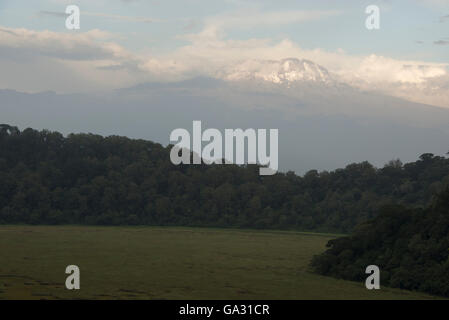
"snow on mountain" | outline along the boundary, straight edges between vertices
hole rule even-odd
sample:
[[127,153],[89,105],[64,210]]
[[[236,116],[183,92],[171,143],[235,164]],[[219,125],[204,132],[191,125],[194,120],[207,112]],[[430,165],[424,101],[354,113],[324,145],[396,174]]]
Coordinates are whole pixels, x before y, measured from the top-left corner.
[[327,69],[309,60],[293,58],[287,58],[278,61],[272,60],[249,60],[236,65],[222,75],[223,79],[232,81],[253,80],[261,80],[278,84],[291,84],[295,82],[307,82],[322,83],[326,84],[335,82],[335,80],[328,71]]
[[[264,90],[270,90],[269,85],[276,85],[275,91],[279,89],[279,85],[283,88],[302,88],[301,92],[314,88],[319,91],[325,89],[345,90],[349,88],[360,91],[378,93],[404,99],[410,101],[448,108],[449,94],[449,74],[440,68],[428,66],[402,66],[396,70],[396,77],[387,81],[383,80],[389,64],[381,60],[383,68],[379,68],[372,58],[361,66],[355,74],[349,75],[344,73],[332,72],[320,65],[310,60],[293,58],[287,58],[280,60],[259,60],[253,59],[238,63],[218,74],[218,78],[233,82],[244,83],[248,85],[262,86]],[[395,69],[394,64],[389,69]]]

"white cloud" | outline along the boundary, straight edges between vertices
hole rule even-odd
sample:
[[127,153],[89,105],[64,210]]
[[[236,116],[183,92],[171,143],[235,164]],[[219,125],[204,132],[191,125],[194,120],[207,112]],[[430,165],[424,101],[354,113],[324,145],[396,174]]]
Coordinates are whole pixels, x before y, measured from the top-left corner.
[[146,79],[140,72],[138,66],[140,62],[139,57],[135,55],[113,41],[115,35],[99,30],[91,30],[86,32],[68,33],[61,33],[49,31],[35,31],[22,28],[18,29],[4,27],[0,26],[0,64],[2,72],[0,74],[0,88],[8,88],[31,92],[50,90],[55,90],[60,92],[89,91],[118,87]]
[[245,10],[237,12],[219,15],[210,17],[205,20],[205,24],[208,28],[212,26],[219,29],[242,28],[251,28],[259,26],[276,26],[297,23],[301,23],[309,21],[324,19],[333,16],[339,15],[343,12],[334,10],[326,11],[311,11],[295,10],[270,12],[248,11]]
[[383,83],[388,84],[392,83],[403,84],[424,84],[430,79],[440,77],[447,74],[447,64],[431,63],[425,63],[417,61],[410,61],[398,60],[386,57],[374,55],[363,58],[353,70],[339,70],[339,73],[349,81],[354,80],[363,81],[367,83]]
[[[81,11],[83,16],[90,16],[102,18],[112,20],[127,22],[139,22],[148,23],[157,22],[161,22],[162,20],[150,18],[149,17],[129,16],[117,15],[98,12]],[[46,10],[38,12],[40,16],[47,16],[59,18],[64,18],[68,16],[65,12],[59,11],[44,11]]]
[[81,33],[60,33],[49,31],[35,31],[22,28],[18,29],[4,27],[0,27],[0,47],[4,49],[15,49],[31,55],[42,55],[55,57],[63,59],[82,60],[98,59],[103,58],[124,55],[124,49],[106,42],[111,36],[109,33],[98,30],[93,30]]
[[419,2],[425,5],[433,6],[437,6],[442,7],[449,6],[449,0],[416,0]]

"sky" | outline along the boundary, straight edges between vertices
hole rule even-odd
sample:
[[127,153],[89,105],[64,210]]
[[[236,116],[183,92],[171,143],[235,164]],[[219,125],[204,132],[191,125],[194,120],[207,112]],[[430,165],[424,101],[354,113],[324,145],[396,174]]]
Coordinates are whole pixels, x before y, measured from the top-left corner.
[[[215,1],[185,0],[172,1],[134,0],[41,0],[35,1],[13,0],[0,0],[0,83],[0,87],[27,92],[52,91],[64,93],[116,89],[150,81],[175,81],[197,76],[226,77],[236,66],[248,60],[280,60],[291,57],[311,60],[325,67],[342,81],[365,90],[373,90],[423,103],[446,107],[449,103],[449,0],[311,1],[275,1],[231,0]],[[68,5],[77,5],[81,11],[81,30],[67,30],[65,26],[65,10]],[[370,4],[380,7],[380,30],[369,30],[364,26],[368,15],[365,11]]]

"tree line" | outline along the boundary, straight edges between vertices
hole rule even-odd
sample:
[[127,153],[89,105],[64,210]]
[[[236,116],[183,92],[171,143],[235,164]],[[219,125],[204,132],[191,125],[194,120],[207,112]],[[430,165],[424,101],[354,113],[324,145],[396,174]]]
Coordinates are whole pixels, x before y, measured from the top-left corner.
[[258,165],[173,165],[170,161],[171,146],[163,146],[154,142],[117,136],[104,137],[93,134],[72,134],[65,136],[59,133],[46,130],[39,131],[29,128],[22,131],[10,125],[0,125],[0,224],[78,224],[101,225],[170,225],[187,226],[288,229],[348,233],[357,225],[375,217],[382,206],[392,203],[421,207],[428,205],[434,193],[440,191],[449,181],[449,159],[424,153],[417,161],[405,164],[397,160],[391,161],[382,168],[377,168],[367,162],[351,164],[342,169],[319,172],[313,169],[301,177],[292,172],[278,173],[272,176],[260,176]]

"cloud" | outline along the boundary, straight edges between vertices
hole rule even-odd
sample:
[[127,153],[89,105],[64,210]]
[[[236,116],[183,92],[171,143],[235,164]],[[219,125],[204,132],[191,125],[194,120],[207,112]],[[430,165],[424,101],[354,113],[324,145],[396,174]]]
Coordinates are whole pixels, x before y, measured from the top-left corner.
[[416,0],[420,3],[427,6],[432,7],[449,7],[449,0]]
[[145,80],[144,74],[139,70],[140,58],[115,42],[116,35],[96,29],[85,32],[67,33],[47,31],[37,31],[21,28],[17,29],[0,26],[0,84],[0,88],[8,88],[31,92],[51,90],[62,92],[85,91],[92,91],[117,87]]
[[[26,56],[45,56],[69,60],[96,60],[112,58],[117,59],[125,59],[131,56],[124,48],[113,42],[109,41],[113,36],[112,34],[96,29],[85,32],[73,33],[61,33],[49,31],[35,31],[23,28],[17,29],[0,26],[0,32],[4,34],[0,39],[1,54],[4,59],[8,50],[17,53],[21,53]],[[16,58],[12,56],[9,58]]]
[[437,40],[439,41],[434,41],[434,44],[437,45],[449,45],[449,40]]
[[84,15],[98,17],[114,20],[122,21],[127,22],[139,22],[146,23],[161,22],[162,20],[145,17],[125,16],[119,15],[115,15],[103,13],[87,12],[83,12]]
[[[14,50],[17,53],[22,53],[27,56],[32,57],[46,56],[64,60],[98,60],[111,59],[129,64],[131,62],[137,63],[138,56],[116,42],[124,36],[96,29],[83,32],[56,32],[47,30],[37,31],[24,28],[13,28],[5,27],[0,25],[0,56],[7,58],[6,52]],[[9,58],[16,58],[12,56]]]
[[[146,17],[126,16],[109,14],[105,13],[95,12],[82,11],[82,15],[89,16],[97,17],[106,19],[127,22],[140,22],[144,23],[161,22],[161,20]],[[64,18],[69,16],[63,12],[53,11],[40,11],[38,16],[47,16],[60,18]]]
[[445,16],[440,17],[440,22],[442,23],[449,20],[449,15],[445,15]]
[[446,64],[440,64],[426,63],[415,61],[405,61],[374,55],[370,55],[370,56],[363,58],[357,66],[346,75],[355,79],[362,80],[370,84],[377,83],[418,84],[424,83],[429,79],[447,75]]
[[343,13],[340,11],[314,11],[292,10],[287,11],[264,12],[252,11],[241,11],[233,13],[214,16],[207,18],[205,22],[206,26],[210,27],[214,27],[218,29],[239,28],[252,28],[263,25],[264,26],[276,26],[297,23],[301,23],[309,21],[324,19],[332,16],[336,16]]
[[364,58],[354,65],[354,68],[342,69],[339,73],[347,84],[366,91],[375,91],[384,94],[402,98],[410,101],[439,106],[444,107],[449,107],[449,65],[441,63],[426,63],[419,61],[413,61],[399,60],[381,56],[372,55]]
[[37,14],[40,16],[48,16],[53,17],[64,18],[68,16],[68,15],[63,12],[49,11],[41,11]]

